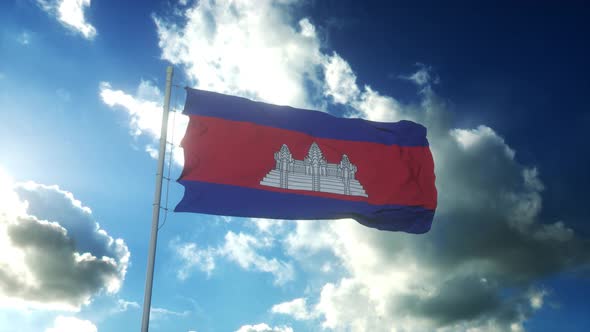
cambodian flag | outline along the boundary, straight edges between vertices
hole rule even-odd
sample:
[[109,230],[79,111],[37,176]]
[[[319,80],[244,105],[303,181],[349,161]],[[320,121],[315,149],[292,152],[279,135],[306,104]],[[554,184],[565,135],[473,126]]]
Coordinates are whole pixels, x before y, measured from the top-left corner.
[[178,181],[185,187],[185,195],[174,211],[246,217],[285,219],[329,219],[352,218],[364,225],[383,230],[423,233],[430,229],[437,201],[433,160],[426,137],[426,127],[409,121],[385,123],[356,119],[337,118],[326,113],[256,102],[243,98],[187,88],[187,97],[184,113],[191,118],[183,141],[185,160],[184,169]]

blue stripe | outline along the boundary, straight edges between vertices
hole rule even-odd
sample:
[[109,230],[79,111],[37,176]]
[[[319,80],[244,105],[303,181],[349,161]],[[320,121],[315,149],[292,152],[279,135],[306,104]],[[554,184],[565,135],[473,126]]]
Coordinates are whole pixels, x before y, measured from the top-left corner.
[[253,217],[277,219],[329,219],[352,218],[366,226],[382,230],[395,231],[401,231],[418,234],[427,232],[431,227],[434,211],[414,206],[386,205],[371,205],[365,202],[348,201],[321,197],[267,191],[258,189],[194,181],[181,180],[180,182],[185,188],[185,194],[183,198],[175,208],[175,212],[189,212],[244,217]]
[[429,146],[426,137],[426,128],[419,124],[404,120],[394,123],[376,122],[359,119],[338,118],[323,112],[299,109],[286,106],[280,106],[254,101],[244,98],[188,88],[184,114],[197,115],[221,118],[229,120],[249,122],[261,125],[296,131],[308,134],[314,137],[369,142],[391,145],[406,146]]

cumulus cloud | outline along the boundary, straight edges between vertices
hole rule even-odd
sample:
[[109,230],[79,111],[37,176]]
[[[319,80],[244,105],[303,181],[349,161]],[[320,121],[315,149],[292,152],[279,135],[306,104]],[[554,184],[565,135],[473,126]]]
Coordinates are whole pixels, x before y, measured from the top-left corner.
[[306,18],[295,20],[287,15],[286,8],[294,1],[286,0],[235,1],[227,0],[216,1],[207,0],[197,2],[194,6],[185,10],[180,17],[154,17],[157,28],[162,58],[183,68],[196,87],[207,90],[233,94],[273,103],[284,104],[297,107],[309,107],[316,104],[306,88],[308,84],[318,85],[319,66],[324,60],[320,50],[320,43],[313,24]]
[[385,104],[400,105],[393,98],[370,91],[377,99],[373,107],[365,107],[364,90],[358,100],[349,102],[362,116],[385,121],[393,117],[414,119],[433,129],[429,135],[436,166],[437,186],[440,190],[439,205],[433,229],[423,236],[380,232],[364,228],[352,222],[324,223],[298,222],[295,232],[288,236],[286,242],[288,250],[293,256],[308,260],[312,256],[322,252],[329,252],[342,262],[348,275],[337,281],[324,284],[315,308],[324,315],[323,326],[327,328],[382,331],[392,328],[415,331],[451,331],[475,329],[486,331],[524,330],[523,322],[544,304],[545,290],[534,291],[537,281],[547,276],[589,264],[588,240],[579,238],[562,222],[548,222],[540,220],[542,184],[537,170],[517,163],[516,154],[494,130],[484,125],[473,129],[450,128],[444,120],[446,111],[432,90],[421,95],[423,99],[420,105],[402,105],[398,107],[377,107]]
[[427,125],[436,168],[439,205],[433,229],[421,237],[404,234],[377,232],[349,222],[328,223],[298,222],[295,232],[288,235],[286,241],[288,252],[302,260],[327,252],[342,262],[347,274],[337,281],[326,283],[321,290],[315,308],[324,315],[322,323],[325,328],[383,331],[393,328],[415,331],[451,331],[477,329],[487,331],[524,330],[523,322],[543,306],[546,290],[536,290],[538,279],[589,264],[588,240],[579,238],[561,221],[551,223],[539,219],[543,186],[536,168],[519,165],[515,152],[495,130],[483,125],[473,129],[459,129],[448,126],[448,113],[431,88],[427,75],[421,75],[421,103],[417,105],[404,105],[367,87],[356,100],[349,101],[349,105],[362,117],[381,120],[411,119]]
[[[322,92],[310,96],[307,86],[322,87],[323,65],[335,62],[320,52],[320,43],[315,27],[308,18],[303,18],[290,25],[285,15],[285,9],[292,4],[293,0],[232,1],[228,0],[216,1],[207,0],[195,2],[192,6],[174,12],[181,13],[179,17],[153,17],[158,32],[159,44],[162,49],[162,58],[182,68],[194,87],[202,89],[242,96],[262,101],[305,108],[323,107]],[[129,125],[135,137],[144,135],[154,140],[159,139],[163,98],[158,88],[148,81],[141,81],[135,94],[116,89],[108,82],[101,82],[99,92],[103,102],[110,107],[125,111],[129,116]],[[186,117],[179,115],[177,119],[175,145],[179,144],[188,122]],[[158,157],[156,144],[147,144],[144,150],[154,158]],[[178,164],[183,165],[183,154],[175,150],[174,157]],[[150,92],[143,95],[142,91]]]
[[0,175],[0,224],[0,274],[0,302],[12,306],[33,307],[66,310],[79,310],[81,306],[88,303],[92,296],[102,291],[112,294],[118,292],[125,277],[130,255],[128,248],[122,239],[114,239],[94,221],[91,210],[74,197],[72,193],[63,190],[56,186],[47,186],[32,182],[14,183],[5,175]]
[[[121,90],[116,90],[112,88],[110,83],[102,81],[99,85],[99,94],[103,102],[108,106],[114,109],[123,110],[128,116],[129,122],[129,126],[131,130],[130,134],[135,137],[144,135],[150,138],[151,142],[145,146],[145,150],[152,158],[156,159],[158,154],[158,141],[160,137],[161,126],[162,122],[163,96],[160,89],[151,82],[142,80],[138,86],[135,95],[129,94]],[[183,165],[183,153],[179,150],[180,142],[188,124],[188,118],[183,115],[174,113],[169,115],[168,130],[168,141],[172,142],[174,147],[173,153],[174,161],[178,164]]]
[[95,27],[86,21],[84,11],[86,7],[90,7],[91,3],[91,0],[37,0],[37,2],[42,9],[52,16],[53,16],[65,27],[75,32],[79,33],[87,39],[93,39],[97,33]]
[[278,326],[272,327],[265,323],[259,323],[261,324],[251,325],[245,325],[240,327],[236,332],[293,332],[292,328],[288,326]]
[[[228,1],[201,1],[179,11],[179,16],[155,18],[163,58],[183,68],[196,87],[292,106],[323,106],[327,102],[343,106],[347,116],[382,121],[412,120],[426,125],[436,167],[439,204],[432,230],[422,236],[376,231],[350,221],[326,222],[297,221],[292,232],[284,232],[284,227],[270,228],[263,222],[257,222],[257,235],[278,236],[286,252],[312,274],[328,262],[342,273],[324,282],[319,291],[306,290],[306,297],[276,305],[271,311],[305,319],[317,319],[323,327],[339,330],[369,331],[522,331],[528,318],[544,305],[548,292],[537,282],[554,274],[586,266],[590,260],[588,239],[581,238],[568,228],[566,221],[540,220],[543,184],[536,168],[520,164],[516,153],[495,129],[483,125],[473,128],[455,128],[451,126],[452,115],[432,86],[439,81],[427,65],[419,65],[418,71],[405,77],[417,86],[418,103],[402,103],[394,97],[385,95],[369,85],[358,86],[356,74],[347,61],[335,52],[324,53],[314,25],[309,19],[293,17],[290,8],[295,1],[234,2]],[[224,244],[215,249],[243,267],[270,272],[280,265],[252,250],[265,248],[264,237],[228,232]],[[303,313],[318,312],[316,318]]]
[[81,319],[74,317],[61,316],[57,316],[52,327],[46,329],[45,332],[98,332],[97,327],[90,321]]

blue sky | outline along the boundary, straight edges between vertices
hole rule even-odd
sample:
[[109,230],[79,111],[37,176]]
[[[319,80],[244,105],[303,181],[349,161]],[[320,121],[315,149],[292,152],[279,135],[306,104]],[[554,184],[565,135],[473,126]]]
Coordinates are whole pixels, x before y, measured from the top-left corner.
[[[503,1],[491,3],[420,1],[411,4],[385,2],[268,0],[252,1],[168,1],[6,0],[0,6],[0,331],[126,331],[139,329],[156,165],[153,155],[158,138],[166,65],[175,65],[175,83],[285,105],[318,109],[340,116],[385,121],[412,120],[426,125],[435,161],[439,203],[432,230],[423,236],[377,231],[350,221],[279,221],[170,213],[159,234],[151,325],[152,331],[586,331],[590,325],[588,267],[590,256],[587,198],[589,157],[584,148],[590,121],[588,106],[588,7],[581,2]],[[175,144],[181,139],[187,120],[180,113],[171,117]],[[180,174],[183,150],[176,146],[172,160],[172,179]],[[173,207],[182,195],[182,187],[171,181],[168,205]],[[185,91],[175,86],[172,99],[175,110],[181,110]]]

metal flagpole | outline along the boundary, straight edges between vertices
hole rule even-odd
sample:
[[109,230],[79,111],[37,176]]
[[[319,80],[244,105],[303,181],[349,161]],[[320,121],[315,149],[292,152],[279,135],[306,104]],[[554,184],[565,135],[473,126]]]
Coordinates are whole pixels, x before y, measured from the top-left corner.
[[156,184],[152,215],[152,222],[146,276],[145,290],[143,308],[142,324],[141,331],[148,332],[151,305],[151,301],[156,249],[160,210],[160,206],[162,186],[163,172],[165,158],[165,154],[167,142],[167,130],[171,91],[173,72],[173,67],[168,65],[167,70],[164,105],[162,118],[161,135],[160,140],[158,161],[156,179]]

